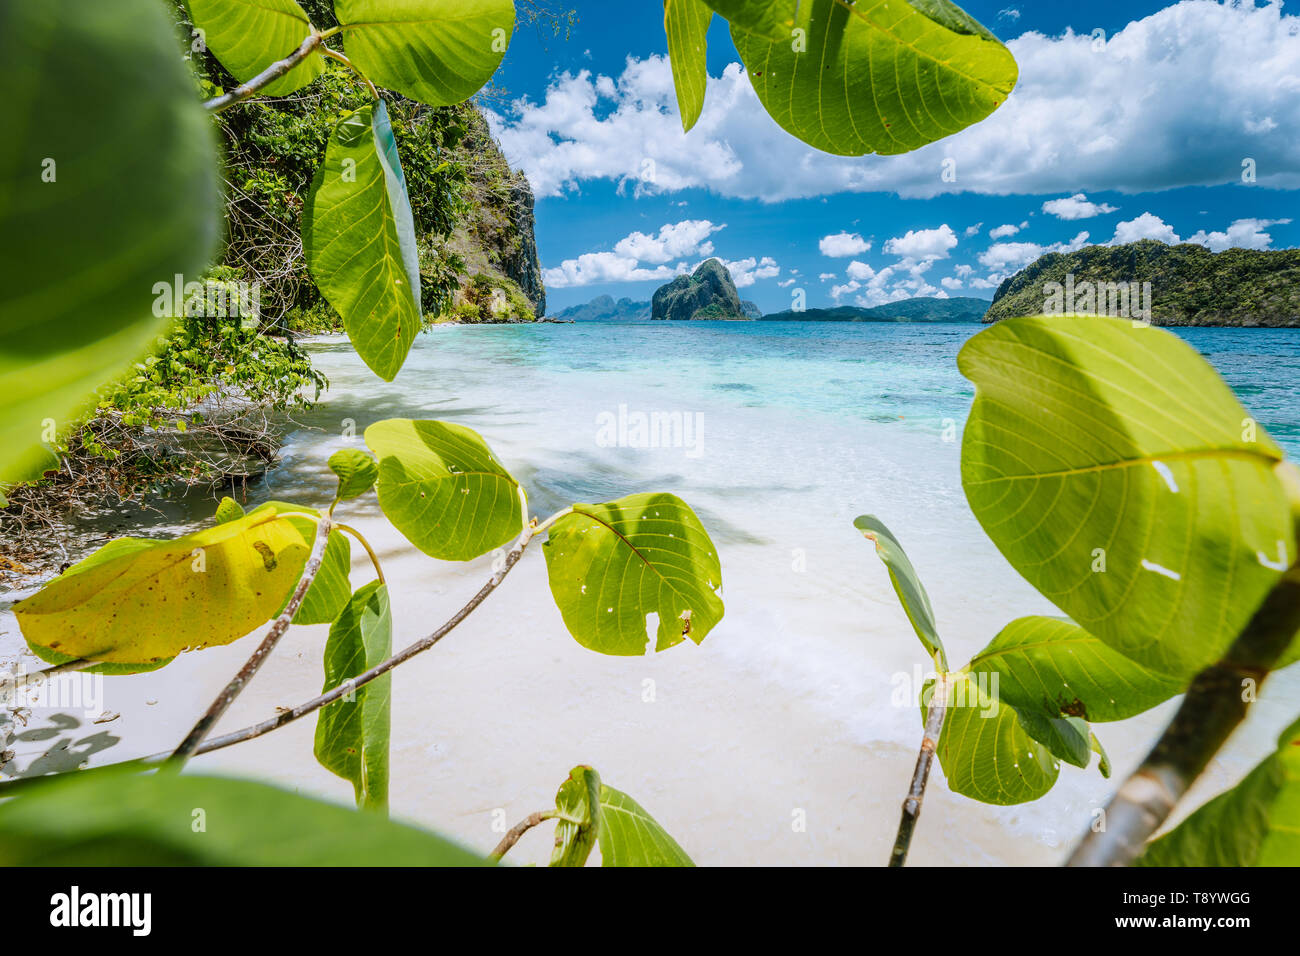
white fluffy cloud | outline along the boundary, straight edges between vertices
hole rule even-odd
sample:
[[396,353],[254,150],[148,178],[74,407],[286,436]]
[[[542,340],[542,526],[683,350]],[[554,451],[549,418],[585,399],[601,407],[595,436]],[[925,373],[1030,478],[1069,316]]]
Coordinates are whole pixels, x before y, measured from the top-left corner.
[[874,276],[875,271],[870,265],[857,260],[850,263],[846,269],[846,274],[850,279],[857,280],[869,280]]
[[723,261],[731,275],[737,289],[751,286],[759,279],[773,278],[780,274],[780,268],[773,258],[764,256],[760,260],[753,257],[735,261]]
[[996,240],[1013,236],[1028,226],[1028,221],[1023,221],[1018,224],[1005,224],[991,229],[989,233],[990,238]]
[[1071,252],[1083,247],[1089,239],[1089,232],[1080,232],[1071,241],[1045,245],[1029,242],[1014,242],[996,243],[978,256],[981,264],[997,273],[1014,272],[1027,265],[1048,252]]
[[1064,220],[1075,220],[1089,218],[1117,211],[1117,207],[1104,203],[1099,204],[1089,201],[1084,193],[1076,193],[1068,197],[1047,201],[1042,204],[1042,211]]
[[1111,244],[1121,244],[1146,239],[1152,239],[1171,244],[1179,243],[1179,239],[1172,226],[1168,225],[1159,217],[1145,211],[1134,219],[1118,223]]
[[[574,259],[564,260],[559,267],[544,270],[544,281],[550,287],[559,288],[618,282],[666,280],[685,270],[685,265],[679,261],[687,257],[707,258],[713,254],[713,245],[708,237],[726,227],[706,220],[684,220],[663,226],[653,235],[635,231],[615,244],[614,251],[589,252]],[[675,268],[666,264],[679,259]]]
[[622,256],[653,264],[660,264],[690,256],[700,256],[707,257],[712,254],[713,244],[707,240],[710,235],[725,228],[725,224],[718,225],[706,220],[686,220],[673,224],[667,224],[661,227],[656,235],[650,236],[640,232],[634,232],[616,244],[614,252]]
[[839,258],[858,255],[870,250],[872,242],[855,233],[842,232],[826,236],[819,241],[819,250],[823,256]]
[[604,283],[661,280],[671,279],[677,272],[665,265],[650,269],[640,267],[635,259],[624,257],[612,252],[585,253],[574,259],[564,260],[561,266],[544,270],[544,279],[547,286],[553,288],[561,288]]
[[946,223],[937,228],[924,230],[909,230],[904,236],[888,239],[882,248],[885,253],[920,260],[946,258],[952,248],[956,246],[958,241],[954,232]]
[[[1007,42],[1020,67],[1020,81],[1004,105],[988,119],[938,143],[903,156],[848,158],[818,153],[781,131],[762,109],[739,63],[710,79],[704,115],[689,135],[681,132],[668,62],[664,58],[630,59],[618,78],[567,73],[555,78],[541,102],[517,100],[505,114],[488,117],[509,158],[524,168],[539,196],[558,195],[588,180],[609,180],[643,193],[705,187],[724,195],[773,201],[851,191],[889,190],[911,198],[963,190],[1000,195],[1111,190],[1129,192],[1239,181],[1243,158],[1255,159],[1261,185],[1300,187],[1300,138],[1288,133],[1300,127],[1300,18],[1282,13],[1281,5],[1222,4],[1206,0],[1184,0],[1125,26],[1096,50],[1088,34],[1050,37],[1031,31]],[[955,159],[962,175],[953,184],[934,174],[945,158]],[[1097,132],[1080,140],[1081,127]]]
[[1213,252],[1219,252],[1229,248],[1266,249],[1271,246],[1272,236],[1264,230],[1272,226],[1289,224],[1292,219],[1278,219],[1274,220],[1247,218],[1235,220],[1223,231],[1208,232],[1203,229],[1182,240],[1172,227],[1157,216],[1147,212],[1131,220],[1117,224],[1114,236],[1108,244],[1119,244],[1144,239],[1152,239],[1171,244],[1183,242],[1205,245]]

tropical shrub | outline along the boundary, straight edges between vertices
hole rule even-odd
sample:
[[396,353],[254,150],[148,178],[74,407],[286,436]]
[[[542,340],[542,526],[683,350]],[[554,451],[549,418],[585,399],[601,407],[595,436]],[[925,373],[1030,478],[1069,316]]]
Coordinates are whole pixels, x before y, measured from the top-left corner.
[[1183,865],[1300,862],[1289,750],[1296,728],[1284,732],[1279,755],[1147,849],[1148,840],[1245,714],[1267,674],[1300,659],[1300,484],[1297,471],[1209,365],[1183,339],[1141,323],[1109,318],[1063,316],[1008,319],[970,339],[958,357],[959,367],[977,388],[962,447],[962,483],[974,515],[1011,565],[1070,618],[1026,617],[1011,622],[963,668],[950,671],[927,593],[900,544],[879,519],[865,514],[854,523],[875,545],[907,615],[936,670],[920,696],[925,735],[890,863],[902,866],[916,824],[932,757],[937,755],[951,789],[984,803],[1015,804],[1037,799],[1054,786],[1061,761],[1086,768],[1095,752],[1102,776],[1109,776],[1109,760],[1091,724],[1127,719],[1181,693],[1186,695],[1178,712],[1143,764],[1122,786],[1070,859],[1075,864],[1147,862]]

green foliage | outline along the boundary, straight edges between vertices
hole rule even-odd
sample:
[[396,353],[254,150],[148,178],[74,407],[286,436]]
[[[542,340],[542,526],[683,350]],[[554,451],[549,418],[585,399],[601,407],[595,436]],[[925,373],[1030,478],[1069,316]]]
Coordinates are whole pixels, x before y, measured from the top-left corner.
[[224,497],[219,504],[214,516],[214,523],[219,524],[237,520],[244,517],[246,513],[244,508],[230,497]]
[[320,290],[340,313],[357,353],[376,374],[391,382],[403,364],[421,324],[418,252],[406,186],[386,108],[382,101],[375,107],[366,106],[342,120],[336,127],[304,215],[303,246]]
[[[11,280],[0,287],[0,482],[33,477],[51,458],[41,444],[52,426],[61,430],[86,407],[99,387],[122,373],[171,322],[151,311],[152,286],[177,274],[197,275],[217,239],[219,198],[211,134],[184,66],[177,56],[170,26],[154,0],[126,0],[110,5],[50,0],[40,3],[6,3],[0,10],[0,88],[23,92],[8,105],[11,131],[0,144],[0,257]],[[80,79],[86,63],[95,63],[95,82]]]
[[1186,343],[1169,333],[1115,319],[1054,318],[1009,319],[972,338],[959,354],[959,368],[977,387],[961,450],[963,486],[973,513],[1006,558],[1029,582],[1083,627],[1120,653],[1157,672],[1184,680],[1220,658],[1282,574],[1268,562],[1292,563],[1293,520],[1275,469],[1283,453],[1262,430],[1245,429],[1249,416],[1213,369]]
[[0,805],[0,866],[420,866],[477,866],[487,861],[444,838],[410,826],[393,823],[378,814],[363,814],[262,784],[221,777],[170,773],[135,775],[119,771],[98,770],[57,776]]
[[357,449],[341,449],[333,454],[328,461],[329,468],[339,477],[339,486],[336,496],[336,502],[358,497],[366,492],[374,485],[378,475],[378,466],[374,459],[364,452]]
[[669,56],[683,129],[688,132],[696,123],[702,111],[707,86],[707,33],[714,11],[702,0],[664,0],[664,16]]
[[989,804],[1011,805],[1035,800],[1047,793],[1059,777],[1059,760],[1046,742],[1037,740],[1022,722],[1016,710],[1000,701],[989,688],[963,672],[950,677],[949,702],[936,752],[944,771],[948,785],[953,791]]
[[710,6],[731,21],[731,35],[760,101],[779,125],[805,142],[827,152],[845,155],[905,153],[957,132],[988,116],[1008,97],[1018,78],[1018,69],[1009,51],[990,33],[947,0],[911,0],[890,4],[854,4],[840,0],[761,2],[754,0],[708,0]]
[[377,84],[434,107],[459,103],[474,95],[494,74],[505,53],[514,27],[514,4],[509,0],[386,0],[335,0],[335,11],[342,27],[346,52],[358,68]]
[[569,632],[582,645],[602,653],[625,656],[647,653],[647,616],[657,615],[655,651],[663,651],[688,637],[698,645],[723,616],[723,603],[716,592],[721,589],[721,570],[714,546],[692,509],[672,494],[635,494],[609,503],[594,505],[574,504],[572,512],[552,525],[544,550],[551,589]]
[[[320,710],[316,729],[314,751],[319,762],[332,772],[353,782],[359,808],[386,810],[388,799],[390,727],[391,721],[391,675],[384,675]],[[383,662],[392,653],[392,622],[387,588],[377,580],[360,588],[332,624],[324,655],[325,681],[322,692],[330,690]]]
[[[1046,311],[1044,286],[1054,281],[1064,287],[1068,276],[1073,276],[1075,310],[1100,314],[1116,307],[1107,302],[1106,284],[1150,283],[1155,295],[1150,296],[1151,321],[1158,325],[1294,326],[1300,323],[1300,249],[1257,250],[1233,248],[1214,253],[1201,244],[1170,245],[1153,239],[1118,245],[1093,245],[1068,253],[1047,253],[1002,283],[984,319],[990,323],[1013,317],[1036,315]],[[1091,283],[1095,294],[1091,304],[1086,300],[1084,283]],[[1138,308],[1130,296],[1129,315]]]
[[878,556],[886,566],[895,592],[914,630],[926,651],[941,672],[947,671],[947,658],[938,631],[929,597],[916,571],[898,540],[880,520],[872,515],[863,515],[854,520],[854,526],[869,540],[873,542]]
[[378,500],[388,520],[420,551],[443,560],[468,561],[507,543],[522,531],[525,521],[523,494],[518,483],[504,468],[478,434],[466,427],[446,422],[393,419],[372,424],[365,432],[365,441],[379,460]]
[[601,787],[599,774],[590,767],[580,766],[573,769],[556,794],[556,816],[557,822],[554,847],[550,867],[583,867],[596,844],[601,823],[600,791]]
[[1300,720],[1285,729],[1278,741],[1278,749],[1233,788],[1208,802],[1169,833],[1151,843],[1134,865],[1143,866],[1237,867],[1244,866],[1300,866]]
[[[269,66],[296,50],[311,32],[311,24],[306,13],[294,0],[185,0],[195,26],[202,30],[206,46],[232,75],[242,83],[251,80]],[[314,52],[305,60],[263,89],[264,96],[281,96],[291,93],[313,82],[325,69],[324,57]]]
[[602,784],[600,791],[600,818],[599,843],[603,867],[688,867],[694,865],[688,855],[648,812],[627,794]]
[[[921,713],[923,723],[939,681],[943,681],[945,711],[936,751],[951,790],[984,802],[1006,806],[1037,799],[1049,791],[1059,775],[1059,759],[1086,768],[1094,745],[1101,755],[1100,745],[1078,713],[1082,705],[1066,696],[1075,692],[1067,680],[1080,675],[1080,667],[1092,662],[1115,668],[1111,673],[1093,677],[1085,673],[1080,682],[1093,685],[1095,697],[1084,687],[1095,707],[1118,707],[1108,694],[1127,695],[1124,679],[1145,676],[1147,672],[1113,651],[1097,652],[1079,641],[1079,629],[1067,623],[1035,630],[1015,621],[969,664],[956,673],[950,673],[928,594],[900,542],[877,517],[865,514],[854,521],[855,527],[874,543],[901,604],[938,674],[921,689]],[[1079,649],[1092,650],[1092,655],[1077,663],[1069,658]],[[1103,754],[1103,775],[1110,773]]]
[[981,651],[973,657],[966,670],[973,674],[998,674],[998,693],[1003,700],[1024,711],[1036,711],[1045,718],[1075,717],[1096,722],[1123,720],[1144,712],[1184,690],[1184,684],[1139,665],[1070,621],[1044,617],[1024,617],[1011,622]]
[[[345,534],[339,531],[332,531],[326,545],[320,568],[291,623],[302,625],[326,624],[334,621],[347,604],[351,594],[349,579],[351,564],[351,546]],[[287,603],[291,595],[286,593],[283,601],[276,612],[276,617]]]
[[585,865],[593,848],[599,843],[603,867],[673,867],[694,865],[688,856],[664,829],[631,797],[604,784],[595,770],[585,765],[574,768],[557,793],[556,804],[557,828],[551,866],[580,867]]

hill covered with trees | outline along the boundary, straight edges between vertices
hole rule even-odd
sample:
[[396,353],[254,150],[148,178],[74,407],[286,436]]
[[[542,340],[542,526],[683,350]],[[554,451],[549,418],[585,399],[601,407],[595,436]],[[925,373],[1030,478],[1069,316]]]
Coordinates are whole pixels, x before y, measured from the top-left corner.
[[897,322],[901,323],[980,322],[989,306],[988,300],[968,297],[939,298],[935,297],[915,297],[872,307],[842,306],[798,311],[788,310],[763,316],[765,320],[776,321]]
[[1300,249],[1268,250],[1229,249],[1216,253],[1198,244],[1169,245],[1152,239],[1114,246],[1091,246],[1069,253],[1048,253],[1001,284],[983,321],[990,322],[1052,311],[1052,282],[1076,290],[1074,307],[1063,311],[1106,313],[1105,302],[1087,308],[1081,284],[1106,284],[1150,283],[1151,322],[1157,325],[1190,326],[1246,326],[1275,327],[1300,326]]

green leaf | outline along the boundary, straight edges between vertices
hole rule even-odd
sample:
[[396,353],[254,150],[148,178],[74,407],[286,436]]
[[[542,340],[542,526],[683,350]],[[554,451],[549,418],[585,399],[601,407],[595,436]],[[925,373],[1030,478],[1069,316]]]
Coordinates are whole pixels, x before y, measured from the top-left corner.
[[[988,116],[1009,97],[1019,73],[1011,53],[990,33],[946,0],[852,4],[839,0],[802,0],[788,30],[792,1],[784,4],[709,0],[715,10],[732,19],[731,35],[760,101],[781,127],[820,150],[843,155],[905,153],[957,132]],[[755,33],[745,29],[746,22],[758,28]]]
[[1095,722],[1123,720],[1143,712],[1184,691],[1185,684],[1135,663],[1070,621],[1033,615],[1010,622],[965,668],[975,674],[983,672],[998,674],[997,693],[1001,699],[1018,708],[1037,711],[1047,717],[1072,716]]
[[1090,733],[1090,748],[1092,752],[1097,754],[1099,758],[1099,770],[1102,776],[1108,779],[1111,775],[1111,766],[1109,758],[1104,748],[1094,732]]
[[[42,444],[69,426],[102,385],[124,373],[173,323],[169,315],[155,313],[156,283],[173,284],[175,275],[198,276],[218,240],[221,204],[211,126],[195,95],[193,78],[179,55],[170,19],[157,0],[122,0],[110,4],[46,0],[0,5],[0,89],[6,90],[6,135],[0,142],[0,259],[9,280],[0,285],[0,482],[36,478],[53,456]],[[87,82],[87,64],[94,64],[94,81]]]
[[1010,564],[1082,627],[1131,660],[1176,679],[1186,679],[1221,657],[1281,575],[1270,563],[1290,564],[1288,545],[1294,538],[1288,506],[1274,469],[1283,453],[1260,428],[1254,442],[1246,439],[1249,416],[1214,370],[1188,345],[1172,333],[1112,318],[1041,317],[1006,320],[974,336],[959,354],[959,368],[977,387],[961,450],[963,485],[973,513]]
[[391,419],[372,424],[365,432],[365,441],[379,460],[378,496],[381,509],[394,526],[418,549],[438,559],[468,561],[507,543],[521,532],[525,523],[524,502],[519,484],[503,467],[480,436],[470,428],[446,422]]
[[272,501],[245,516],[172,540],[123,538],[110,542],[13,608],[23,635],[34,654],[53,664],[86,657],[112,666],[95,669],[105,673],[129,673],[161,667],[181,651],[231,643],[275,616],[300,577],[314,538],[314,521],[309,510]]
[[366,106],[341,120],[335,127],[303,214],[303,244],[310,269],[322,293],[343,318],[345,329],[363,361],[381,378],[391,381],[401,369],[421,323],[419,268],[413,217],[386,105],[382,101]]
[[[308,589],[292,621],[295,625],[315,625],[333,622],[351,597],[350,575],[351,565],[351,545],[345,534],[336,530],[331,531],[317,575]],[[287,603],[292,594],[287,594],[275,616]]]
[[928,594],[902,546],[885,525],[873,515],[862,515],[855,519],[854,525],[866,538],[874,543],[877,554],[887,568],[892,585],[907,616],[926,651],[936,662],[940,671],[946,671],[948,667],[946,656],[937,628]]
[[661,651],[689,637],[698,645],[723,616],[723,604],[716,592],[721,586],[721,570],[715,547],[698,518],[682,500],[670,494],[635,494],[603,505],[573,505],[573,512],[552,525],[544,550],[551,590],[568,630],[581,645],[605,654],[629,656],[647,653],[647,616],[658,615],[656,650]]
[[135,776],[118,770],[94,770],[64,775],[36,784],[0,806],[0,866],[145,866],[168,865],[257,866],[462,866],[488,865],[481,857],[427,831],[391,822],[381,815],[358,812],[265,785],[225,777],[162,773]]
[[1166,835],[1149,844],[1135,866],[1235,867],[1248,866],[1300,866],[1300,720],[1282,732],[1277,751],[1258,765],[1237,786],[1209,801]]
[[220,524],[239,519],[244,517],[246,513],[244,508],[232,498],[227,496],[222,498],[214,517],[215,523]]
[[587,765],[574,768],[559,789],[556,798],[557,821],[555,841],[550,867],[581,867],[585,865],[591,851],[596,844],[601,823],[600,791],[601,787],[599,774]]
[[[307,14],[295,0],[186,0],[194,26],[203,31],[203,41],[226,69],[241,83],[248,82],[274,63],[294,53],[314,30]],[[305,60],[261,90],[261,96],[284,96],[310,84],[325,70],[324,58],[318,53],[312,53]]]
[[[952,674],[953,684],[949,691],[949,702],[936,752],[949,786],[953,791],[983,802],[998,805],[1011,805],[1038,799],[1050,790],[1059,775],[1059,765],[1048,747],[1035,740],[1023,726],[1015,709],[1001,702],[967,674]],[[927,699],[932,682],[927,682],[922,699]]]
[[513,34],[515,15],[512,0],[335,0],[335,10],[343,29],[345,48],[352,62],[377,84],[432,106],[450,106],[468,99],[486,84],[500,64]]
[[1047,717],[1035,710],[1016,708],[1016,714],[1023,729],[1035,740],[1045,745],[1054,756],[1080,768],[1087,768],[1091,758],[1091,732],[1087,723],[1076,717]]
[[603,784],[598,773],[588,765],[574,768],[557,793],[556,804],[558,822],[551,866],[572,867],[585,866],[592,849],[599,842],[603,867],[661,867],[694,865],[685,852],[645,809],[625,793]]
[[600,788],[600,814],[599,843],[603,867],[689,867],[694,865],[689,856],[649,813],[627,794],[602,784]]
[[664,0],[664,18],[667,43],[679,110],[684,131],[688,131],[695,125],[702,111],[707,85],[707,32],[714,13],[703,0]]
[[357,449],[343,449],[334,453],[328,460],[328,465],[339,478],[339,487],[335,499],[341,501],[358,497],[368,491],[374,484],[378,475],[378,465],[371,456]]
[[[318,716],[313,753],[324,767],[354,784],[358,807],[386,810],[388,799],[391,693],[391,676],[386,674],[355,690],[353,701],[345,698],[325,706]],[[324,654],[325,676],[322,694],[384,662],[392,652],[392,623],[387,588],[374,581],[360,588],[332,625]]]

